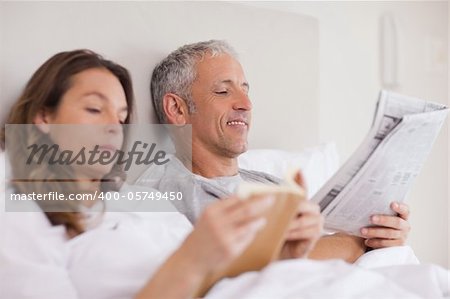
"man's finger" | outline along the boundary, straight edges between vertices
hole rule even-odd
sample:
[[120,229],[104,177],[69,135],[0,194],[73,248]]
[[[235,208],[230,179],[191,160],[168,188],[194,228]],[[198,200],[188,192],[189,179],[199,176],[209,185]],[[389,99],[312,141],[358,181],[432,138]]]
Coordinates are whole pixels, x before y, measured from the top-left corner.
[[366,227],[360,230],[363,237],[370,239],[372,238],[389,239],[403,239],[404,235],[403,231],[398,230],[394,229],[379,227]]
[[405,231],[409,231],[410,227],[409,223],[405,220],[398,216],[376,215],[372,216],[371,216],[370,220],[372,224],[382,227],[392,228],[395,229]]
[[405,220],[408,220],[410,212],[409,210],[409,206],[405,204],[396,202],[392,202],[390,206],[392,210],[398,213],[399,217],[400,217]]

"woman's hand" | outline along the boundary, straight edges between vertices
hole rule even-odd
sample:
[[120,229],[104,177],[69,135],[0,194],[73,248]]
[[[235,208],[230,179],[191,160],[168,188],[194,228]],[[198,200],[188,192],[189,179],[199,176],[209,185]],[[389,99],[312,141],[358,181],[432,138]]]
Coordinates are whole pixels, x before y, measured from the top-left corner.
[[[280,256],[281,259],[296,258],[302,258],[307,257],[321,236],[323,228],[323,218],[320,212],[320,207],[316,204],[305,200],[301,200],[298,206],[297,216],[291,222]],[[297,184],[303,188],[305,193],[305,199],[307,192],[305,181],[301,171],[299,170],[294,178]]]
[[206,208],[198,220],[192,232],[186,239],[181,246],[158,270],[146,286],[136,295],[135,299],[146,298],[191,298],[204,280],[211,271],[222,269],[232,262],[235,257],[239,256],[254,238],[256,233],[265,225],[264,213],[272,206],[274,198],[268,197],[261,197],[250,200],[241,200],[234,197],[215,202]]
[[195,259],[198,266],[202,267],[201,271],[208,272],[212,270],[221,269],[227,266],[233,259],[241,254],[254,238],[256,233],[265,225],[266,221],[263,215],[273,204],[274,198],[270,197],[261,197],[250,200],[239,200],[238,198],[232,197],[214,203],[207,207],[202,214],[195,225],[193,231],[183,245],[188,255]]
[[286,236],[286,240],[283,246],[280,258],[284,259],[293,258],[303,258],[307,257],[321,236],[323,227],[323,219],[318,205],[303,199],[299,204],[297,217],[292,221]]

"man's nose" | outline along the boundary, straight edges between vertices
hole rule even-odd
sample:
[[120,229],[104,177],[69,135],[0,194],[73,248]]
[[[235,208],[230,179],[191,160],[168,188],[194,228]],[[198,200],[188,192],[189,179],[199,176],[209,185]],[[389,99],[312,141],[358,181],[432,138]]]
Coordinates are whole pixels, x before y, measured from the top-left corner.
[[250,99],[247,93],[243,92],[240,92],[234,104],[234,107],[232,107],[236,110],[240,110],[249,111],[252,109],[252,104]]

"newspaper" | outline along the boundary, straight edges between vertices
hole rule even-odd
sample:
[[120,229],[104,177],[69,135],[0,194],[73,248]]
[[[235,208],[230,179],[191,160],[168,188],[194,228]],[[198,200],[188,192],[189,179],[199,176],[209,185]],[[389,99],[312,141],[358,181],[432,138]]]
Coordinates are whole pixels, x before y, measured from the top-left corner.
[[431,149],[434,142],[447,115],[449,109],[443,105],[386,91],[381,91],[372,126],[364,141],[355,152],[330,180],[319,190],[311,200],[318,203],[325,218],[325,229],[332,231],[341,231],[360,236],[360,229],[365,226],[370,226],[369,217],[374,214],[395,214],[390,208],[390,202],[404,200]]

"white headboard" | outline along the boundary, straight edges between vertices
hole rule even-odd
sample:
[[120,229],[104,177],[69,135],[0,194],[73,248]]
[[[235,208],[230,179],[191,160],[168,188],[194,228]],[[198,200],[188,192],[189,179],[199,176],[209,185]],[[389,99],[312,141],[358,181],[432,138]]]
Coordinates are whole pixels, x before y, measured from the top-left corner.
[[236,48],[251,86],[250,95],[254,104],[253,127],[250,136],[251,148],[275,148],[293,150],[318,143],[318,24],[314,18],[301,15],[249,7],[239,4],[214,2],[0,2],[0,77],[1,103],[0,117],[3,121],[10,107],[31,75],[44,61],[57,52],[79,48],[89,48],[127,67],[132,74],[138,109],[138,123],[156,122],[150,100],[148,83],[153,66],[171,51],[186,43],[212,39],[225,39]]

